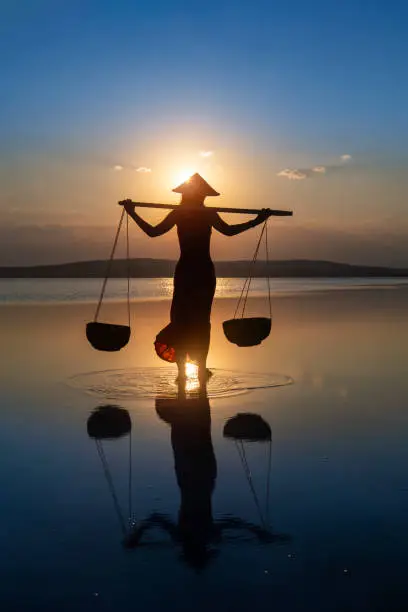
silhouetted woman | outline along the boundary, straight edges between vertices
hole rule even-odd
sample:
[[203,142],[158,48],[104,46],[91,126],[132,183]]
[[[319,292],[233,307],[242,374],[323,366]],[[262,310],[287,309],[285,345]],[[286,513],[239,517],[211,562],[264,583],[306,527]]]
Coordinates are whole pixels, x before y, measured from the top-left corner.
[[198,377],[202,383],[207,376],[206,363],[210,340],[210,315],[216,284],[214,267],[210,254],[210,241],[212,228],[227,236],[234,236],[262,223],[269,217],[269,210],[265,209],[252,221],[231,225],[222,220],[215,210],[205,207],[204,202],[206,196],[216,196],[220,195],[198,174],[194,175],[172,191],[182,194],[181,205],[169,213],[165,219],[156,226],[147,223],[136,213],[130,200],[124,202],[126,211],[143,231],[150,237],[161,236],[176,226],[180,245],[180,257],[175,270],[173,298],[171,308],[170,323],[158,335],[155,342],[156,353],[164,360],[177,363],[179,372],[179,380],[185,378],[185,364],[187,360],[197,363],[199,368]]

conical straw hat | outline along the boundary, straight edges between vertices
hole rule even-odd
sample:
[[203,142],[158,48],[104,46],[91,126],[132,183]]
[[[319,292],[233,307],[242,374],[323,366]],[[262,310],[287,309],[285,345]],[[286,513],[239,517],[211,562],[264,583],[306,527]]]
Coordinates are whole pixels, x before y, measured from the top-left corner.
[[193,175],[183,183],[177,187],[172,190],[173,192],[190,195],[207,196],[219,196],[220,194],[216,191],[197,173]]

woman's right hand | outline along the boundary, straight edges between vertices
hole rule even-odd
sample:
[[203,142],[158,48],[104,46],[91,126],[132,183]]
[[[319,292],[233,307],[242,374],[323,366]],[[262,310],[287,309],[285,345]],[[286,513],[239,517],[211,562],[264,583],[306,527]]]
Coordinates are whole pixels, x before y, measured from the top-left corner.
[[258,215],[258,220],[261,222],[265,221],[268,219],[271,214],[271,212],[269,208],[263,208],[259,214]]

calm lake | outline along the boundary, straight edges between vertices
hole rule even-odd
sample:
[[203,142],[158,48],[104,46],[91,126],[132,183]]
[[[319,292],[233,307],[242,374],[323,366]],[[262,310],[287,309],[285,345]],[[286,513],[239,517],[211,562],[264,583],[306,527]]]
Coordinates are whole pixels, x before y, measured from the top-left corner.
[[[1,611],[94,611],[173,610],[179,612],[266,610],[304,612],[400,612],[406,609],[408,553],[408,377],[408,288],[399,281],[369,280],[273,280],[273,319],[271,336],[255,348],[240,348],[226,341],[221,323],[232,315],[241,286],[239,279],[221,279],[213,311],[212,341],[208,364],[213,372],[206,394],[199,395],[193,379],[184,397],[177,394],[175,371],[160,362],[153,351],[154,335],[168,322],[170,280],[133,280],[132,337],[127,347],[118,353],[98,353],[87,344],[84,324],[92,319],[101,281],[0,281],[1,386],[0,469],[1,510],[0,605]],[[120,301],[126,282],[111,281],[111,301],[103,307],[103,320],[124,322],[126,308]],[[266,313],[266,300],[259,296],[248,304],[250,313]],[[253,415],[244,427],[237,416],[243,412]],[[264,290],[257,280],[253,285],[262,297]]]
[[[101,289],[102,279],[94,279],[0,279],[0,303],[25,302],[85,302],[97,300]],[[298,293],[344,289],[383,288],[392,288],[404,286],[408,286],[408,278],[344,278],[318,279],[314,278],[290,279],[270,279],[272,293],[278,295],[290,293]],[[131,293],[132,299],[161,299],[171,297],[173,288],[173,278],[149,278],[147,279],[131,279]],[[238,297],[242,289],[245,279],[235,278],[217,278],[216,298]],[[105,300],[121,300],[126,298],[127,292],[127,281],[123,279],[109,279],[107,287]],[[266,296],[267,286],[265,279],[254,278],[251,283],[251,296]]]

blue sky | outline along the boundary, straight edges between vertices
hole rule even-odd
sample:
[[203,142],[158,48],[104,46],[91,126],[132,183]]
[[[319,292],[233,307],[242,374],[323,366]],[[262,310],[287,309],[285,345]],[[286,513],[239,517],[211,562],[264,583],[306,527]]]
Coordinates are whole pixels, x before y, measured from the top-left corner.
[[[346,259],[407,266],[405,197],[408,151],[408,84],[406,62],[408,55],[408,5],[403,1],[283,2],[168,2],[92,1],[4,0],[0,9],[0,63],[3,85],[0,99],[1,203],[2,225],[14,231],[20,254],[0,251],[0,263],[69,259],[101,255],[105,244],[100,238],[116,218],[115,200],[128,196],[171,200],[170,185],[184,169],[201,170],[223,193],[222,204],[290,206],[296,213],[290,228],[287,221],[280,230],[286,245],[276,255]],[[55,225],[66,234],[66,247],[58,253],[52,241],[39,252],[33,237]],[[88,228],[89,256],[71,237]],[[305,237],[310,230],[321,236],[318,254]],[[171,254],[167,242],[151,248],[153,254]],[[200,158],[199,151],[212,151],[209,159]],[[246,238],[232,252],[237,257]],[[147,173],[133,171],[141,166],[152,170]],[[216,255],[225,256],[221,242]],[[315,167],[326,168],[322,173],[312,171]],[[331,233],[333,240],[328,243],[324,236]]]

